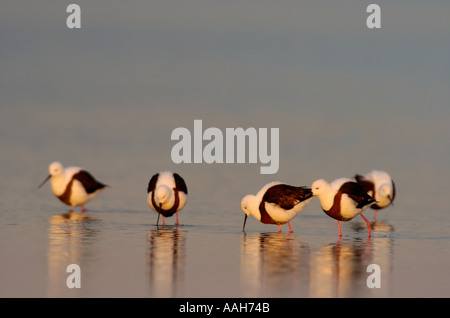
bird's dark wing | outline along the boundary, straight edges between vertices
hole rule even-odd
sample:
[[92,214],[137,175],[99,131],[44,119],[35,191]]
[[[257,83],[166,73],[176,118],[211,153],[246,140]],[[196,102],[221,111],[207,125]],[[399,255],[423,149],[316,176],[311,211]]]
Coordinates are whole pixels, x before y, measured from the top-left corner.
[[147,190],[147,194],[148,193],[154,190],[156,186],[157,181],[159,176],[159,173],[158,173],[154,175],[153,175],[149,182]]
[[299,203],[313,196],[310,188],[304,187],[297,187],[284,184],[279,184],[274,186],[273,186],[267,190],[263,197],[263,201],[264,201],[278,205],[284,209],[289,210]]
[[362,186],[355,182],[350,182],[350,181],[343,184],[340,189],[341,192],[346,194],[357,203],[357,208],[361,208],[371,203],[375,202],[375,199],[368,195],[366,191],[364,190]]
[[184,179],[178,174],[177,173],[173,173],[174,176],[176,187],[178,190],[184,192],[186,194],[188,194],[187,186]]
[[85,170],[81,170],[72,177],[74,178],[72,179],[80,181],[88,194],[92,193],[96,191],[105,187],[106,187],[106,185],[96,180],[89,172]]
[[358,174],[356,174],[355,177],[356,182],[361,186],[366,193],[370,191],[372,191],[373,196],[374,194],[374,184],[363,176]]

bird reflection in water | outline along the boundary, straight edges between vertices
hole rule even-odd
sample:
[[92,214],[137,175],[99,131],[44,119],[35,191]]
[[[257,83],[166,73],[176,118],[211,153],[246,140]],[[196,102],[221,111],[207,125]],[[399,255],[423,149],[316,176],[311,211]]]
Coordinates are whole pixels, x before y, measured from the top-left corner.
[[[390,280],[392,271],[393,241],[392,235],[394,228],[386,222],[373,222],[371,225],[375,235],[371,239],[360,235],[339,237],[332,243],[318,243],[325,238],[314,236],[315,241],[310,244],[303,243],[292,234],[266,233],[244,234],[241,247],[241,288],[243,297],[312,297],[316,298],[329,297],[390,297]],[[369,264],[378,264],[381,269],[381,288],[368,288],[367,279],[373,272],[366,272]],[[355,233],[366,231],[365,224],[354,222],[359,225],[353,229]]]
[[[370,239],[364,239],[356,237],[339,238],[336,243],[327,244],[323,246],[318,250],[311,253],[310,276],[309,297],[389,297],[389,280],[392,267],[393,241],[389,234],[395,230],[389,224],[380,222],[373,222],[371,225],[377,237]],[[371,264],[376,264],[380,266],[381,272],[381,288],[369,288],[367,285],[367,279],[372,272],[367,272],[367,267]],[[362,225],[356,225],[352,228],[357,232],[365,230]]]
[[371,264],[370,257],[370,240],[357,238],[353,239],[346,239],[339,238],[337,243],[327,244],[311,254],[310,275],[310,297],[356,297],[359,295],[351,295],[352,292],[366,288],[366,279],[367,275],[366,270],[367,265]]
[[81,268],[85,259],[94,253],[92,250],[95,239],[99,231],[99,220],[92,216],[86,213],[67,213],[52,215],[49,220],[48,235],[49,241],[47,257],[48,257],[48,288],[47,293],[48,297],[53,297],[67,295],[75,295],[76,290],[68,289],[66,285],[67,274],[66,269],[69,264],[78,264]]
[[300,242],[301,241],[290,234],[276,233],[258,233],[254,234],[244,234],[241,251],[241,278],[243,297],[301,297],[305,286],[308,280],[309,248]]
[[150,287],[150,295],[153,297],[177,297],[180,291],[183,281],[183,273],[185,254],[185,235],[186,231],[182,230],[180,226],[168,226],[166,225],[149,231],[147,239],[148,242],[147,265]]

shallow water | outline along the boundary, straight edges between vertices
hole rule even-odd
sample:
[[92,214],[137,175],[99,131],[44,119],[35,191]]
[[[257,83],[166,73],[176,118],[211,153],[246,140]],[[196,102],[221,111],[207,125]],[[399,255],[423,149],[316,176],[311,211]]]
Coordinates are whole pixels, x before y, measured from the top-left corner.
[[[80,1],[85,23],[79,32],[65,30],[59,11],[65,13],[65,5],[39,5],[29,1],[31,17],[13,3],[0,11],[1,60],[0,111],[0,297],[427,297],[450,297],[450,276],[448,192],[450,145],[448,75],[449,19],[433,19],[448,11],[448,4],[429,4],[427,19],[411,19],[425,8],[417,3],[404,9],[391,4],[384,17],[385,24],[377,34],[359,26],[361,10],[348,1],[333,7],[286,2],[287,8],[259,2],[254,11],[237,3],[177,5],[133,2],[112,7]],[[317,178],[332,179],[366,172],[380,168],[392,174],[398,190],[395,205],[379,212],[375,222],[371,209],[363,213],[372,223],[373,235],[369,241],[365,224],[360,216],[342,225],[343,236],[339,239],[336,222],[323,213],[316,199],[291,222],[294,234],[284,224],[282,233],[249,217],[244,233],[240,201],[245,194],[257,192],[267,182],[278,180],[297,185],[311,185]],[[172,147],[171,132],[178,127],[187,127],[192,133],[194,119],[203,119],[203,128],[252,127],[280,127],[280,168],[275,175],[260,175],[260,164],[174,164],[170,155]],[[85,168],[110,187],[87,205],[87,213],[72,212],[51,194],[50,185],[36,188],[47,175],[47,166],[55,160]],[[165,226],[156,226],[157,215],[146,205],[146,188],[151,175],[162,170],[175,170],[185,178],[189,192],[187,204],[179,216],[181,225],[174,227],[174,218],[168,218]],[[81,288],[67,288],[67,265],[78,264],[81,270]],[[381,288],[367,288],[368,265],[377,263],[381,270]],[[423,21],[413,26],[407,22]]]
[[[2,212],[2,297],[287,297],[439,297],[448,295],[449,287],[446,249],[450,238],[438,232],[440,224],[428,224],[430,229],[434,225],[435,233],[415,230],[415,223],[396,216],[394,207],[389,213],[390,219],[379,213],[377,221],[372,222],[373,237],[368,240],[365,224],[362,219],[343,224],[344,237],[338,238],[336,222],[316,211],[305,211],[292,222],[294,233],[276,233],[276,227],[260,225],[253,219],[247,223],[247,232],[241,232],[242,220],[240,210],[216,212],[216,222],[203,221],[202,213],[188,208],[180,214],[181,226],[171,225],[169,218],[164,226],[156,226],[156,213],[144,211],[116,211],[98,210],[85,213],[57,213],[34,210],[35,216],[17,217],[22,212],[15,212],[15,218]],[[69,264],[78,264],[81,269],[81,289],[69,289],[65,283],[69,274],[65,271]],[[369,275],[366,268],[371,264],[378,264],[381,269],[381,288],[369,289],[366,282]],[[235,213],[230,224],[220,225],[220,215]]]

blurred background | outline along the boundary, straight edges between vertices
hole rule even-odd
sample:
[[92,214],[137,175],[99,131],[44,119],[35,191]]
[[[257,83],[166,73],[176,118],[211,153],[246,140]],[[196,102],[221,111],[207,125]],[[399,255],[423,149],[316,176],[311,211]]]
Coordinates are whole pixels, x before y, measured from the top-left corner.
[[[48,165],[57,159],[67,166],[82,166],[111,187],[87,206],[103,218],[102,231],[119,228],[125,231],[130,224],[154,224],[157,216],[146,206],[146,187],[151,176],[161,170],[175,170],[185,178],[189,191],[188,205],[179,218],[190,225],[229,226],[240,234],[243,218],[239,200],[246,194],[257,192],[265,183],[276,180],[298,185],[309,185],[318,178],[333,179],[379,169],[388,170],[397,184],[396,204],[383,214],[396,229],[395,235],[407,239],[397,268],[410,263],[408,257],[420,257],[420,250],[431,254],[430,262],[404,272],[396,272],[399,282],[393,295],[422,295],[423,289],[407,288],[411,275],[422,277],[414,283],[435,290],[434,295],[449,295],[449,284],[435,284],[439,277],[448,277],[448,256],[441,255],[448,246],[448,210],[450,81],[450,4],[446,1],[377,1],[381,8],[381,29],[366,28],[368,1],[205,1],[76,1],[81,9],[81,29],[68,29],[66,25],[68,1],[2,1],[0,5],[0,146],[0,214],[1,296],[24,295],[20,286],[31,280],[36,286],[45,285],[46,277],[36,278],[29,266],[47,272],[49,247],[49,219],[66,208],[52,195],[49,185],[37,191],[37,186],[46,177]],[[174,142],[169,136],[176,127],[186,127],[193,133],[194,119],[202,119],[204,127],[280,128],[280,166],[276,175],[260,175],[260,164],[173,164],[170,155]],[[336,236],[336,224],[321,211],[315,199],[294,221],[308,233]],[[252,219],[253,230],[275,230]],[[304,215],[319,223],[318,228],[309,227]],[[41,295],[41,288],[37,287],[25,295]],[[18,286],[14,293],[3,286]],[[127,245],[114,247],[125,251]]]

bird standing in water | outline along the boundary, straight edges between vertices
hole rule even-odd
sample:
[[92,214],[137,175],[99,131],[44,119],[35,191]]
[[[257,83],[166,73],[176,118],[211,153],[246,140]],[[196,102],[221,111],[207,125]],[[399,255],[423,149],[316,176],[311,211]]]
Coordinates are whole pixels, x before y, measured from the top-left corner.
[[368,236],[371,237],[371,228],[370,223],[361,212],[368,206],[376,201],[371,196],[366,193],[360,185],[347,178],[339,178],[330,183],[329,183],[322,179],[317,180],[312,184],[311,188],[313,195],[319,198],[323,211],[329,216],[337,220],[339,231],[339,236],[342,236],[340,221],[349,221],[359,214],[365,220],[368,230]]
[[369,207],[375,210],[374,218],[376,221],[376,218],[378,211],[392,205],[396,195],[396,191],[394,182],[390,175],[386,172],[381,170],[374,170],[364,175],[355,174],[355,178],[356,182],[362,186],[364,190],[377,201],[377,202]]
[[175,225],[179,225],[178,218],[178,212],[185,207],[188,191],[185,181],[179,174],[168,171],[160,172],[152,176],[147,187],[147,202],[149,207],[153,210],[158,213],[157,226],[159,222],[159,217],[161,214],[163,221],[163,226],[165,223],[164,217],[169,217],[176,213],[176,218]]
[[87,171],[79,167],[68,167],[64,169],[63,165],[59,162],[55,161],[49,165],[49,175],[39,186],[40,189],[50,178],[52,190],[55,196],[67,205],[71,206],[70,212],[73,212],[75,206],[79,206],[82,208],[82,212],[86,212],[85,204],[97,196],[99,192],[100,192],[108,186],[98,181]]
[[278,227],[278,232],[281,232],[281,224],[287,223],[291,234],[293,230],[289,222],[291,220],[302,211],[304,207],[308,205],[312,198],[311,189],[306,187],[300,187],[288,185],[280,182],[267,183],[256,195],[246,195],[241,202],[241,207],[245,214],[243,229],[244,231],[248,215],[252,214],[257,220],[265,224],[276,224]]

